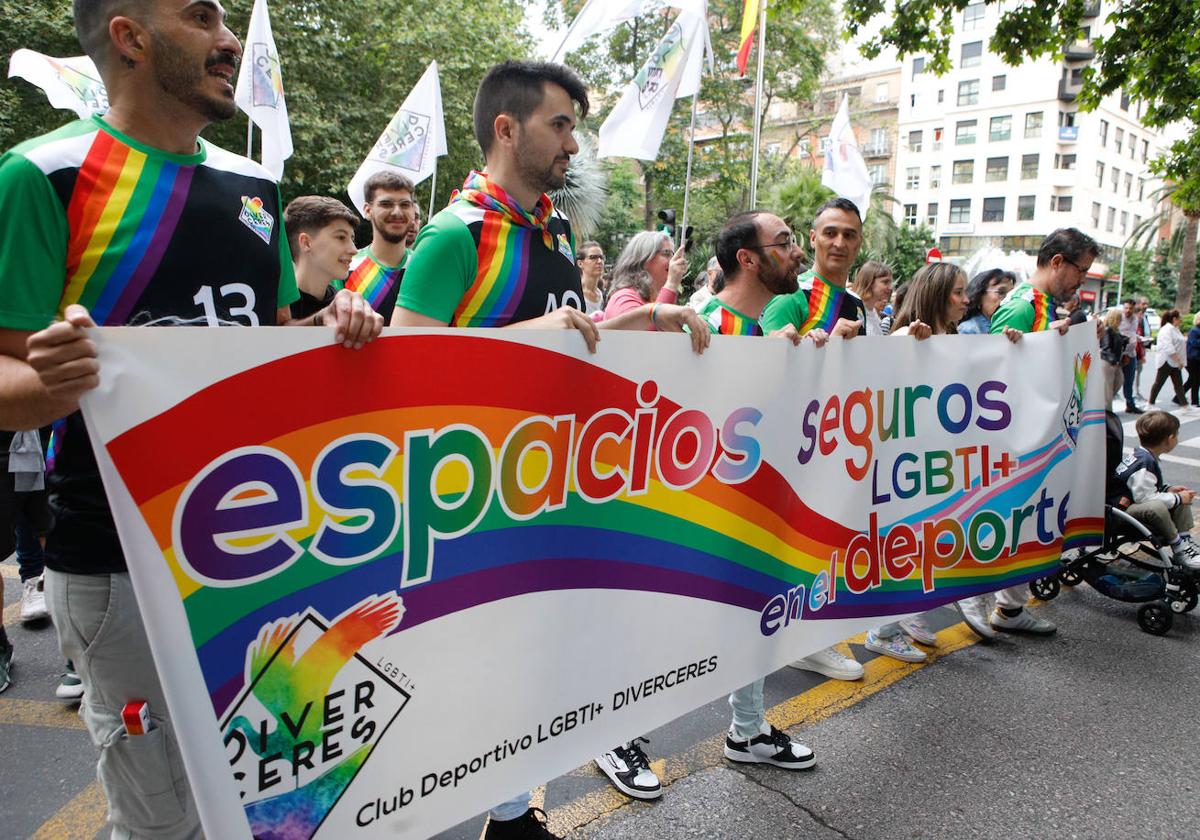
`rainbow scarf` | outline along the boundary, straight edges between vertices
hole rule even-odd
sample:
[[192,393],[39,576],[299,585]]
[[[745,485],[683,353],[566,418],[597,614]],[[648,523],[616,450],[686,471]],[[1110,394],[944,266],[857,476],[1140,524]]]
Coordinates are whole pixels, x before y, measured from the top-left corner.
[[808,317],[800,327],[799,331],[801,335],[818,328],[828,332],[835,326],[840,314],[843,300],[848,292],[843,288],[829,284],[818,275],[813,274],[811,290],[807,295],[808,309]]
[[1033,305],[1034,315],[1031,332],[1046,331],[1053,319],[1054,305],[1046,294],[1028,284],[1028,290],[1024,297]]
[[709,314],[709,323],[714,327],[717,334],[724,335],[749,336],[763,336],[763,330],[759,322],[718,302],[718,307]]
[[365,249],[364,258],[351,272],[343,284],[346,289],[360,293],[373,309],[377,311],[392,289],[407,261],[409,251],[405,250],[405,257],[398,266],[392,267],[384,266],[376,260],[369,249]]
[[65,286],[58,311],[75,302],[86,306],[98,325],[124,325],[159,265],[174,234],[188,193],[195,166],[176,162],[165,156],[150,156],[99,130],[80,168],[67,210],[69,232]]
[[529,268],[527,250],[531,245],[529,238],[540,232],[543,245],[553,252],[557,247],[548,226],[554,209],[548,195],[541,195],[531,213],[523,210],[512,196],[481,173],[473,170],[465,181],[462,189],[452,196],[451,203],[462,202],[474,205],[488,212],[484,213],[478,248],[476,278],[462,298],[450,322],[450,326],[467,326],[490,325],[504,320],[503,313],[510,311],[524,289]]

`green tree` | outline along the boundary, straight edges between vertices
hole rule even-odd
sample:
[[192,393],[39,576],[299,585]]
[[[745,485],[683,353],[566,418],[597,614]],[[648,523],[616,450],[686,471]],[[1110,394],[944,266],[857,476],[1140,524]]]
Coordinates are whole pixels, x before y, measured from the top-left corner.
[[926,264],[926,254],[935,244],[932,231],[924,225],[916,226],[903,225],[899,227],[895,247],[883,260],[892,270],[896,285],[908,281],[921,268]]
[[[0,0],[0,18],[6,22],[0,30],[0,56],[6,58],[22,47],[55,56],[77,56],[81,51],[75,34],[70,4],[57,0]],[[59,126],[75,118],[72,113],[52,108],[41,91],[21,79],[9,79],[0,84],[0,150],[6,150],[18,143]]]

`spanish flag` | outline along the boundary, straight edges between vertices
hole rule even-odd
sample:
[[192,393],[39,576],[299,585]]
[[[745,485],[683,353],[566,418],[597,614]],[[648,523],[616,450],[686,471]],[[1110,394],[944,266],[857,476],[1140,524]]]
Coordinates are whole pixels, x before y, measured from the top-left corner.
[[740,76],[746,76],[746,70],[760,11],[762,0],[745,0],[744,11],[742,21],[740,43],[736,63]]

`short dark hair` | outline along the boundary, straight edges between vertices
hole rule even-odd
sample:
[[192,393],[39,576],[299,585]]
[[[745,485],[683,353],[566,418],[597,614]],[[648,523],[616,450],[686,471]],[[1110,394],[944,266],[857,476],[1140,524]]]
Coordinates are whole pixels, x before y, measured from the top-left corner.
[[993,285],[1000,280],[1006,280],[1015,286],[1018,282],[1014,273],[998,268],[994,268],[977,273],[971,278],[967,286],[968,305],[962,321],[965,321],[982,314],[983,299]]
[[847,198],[841,197],[834,197],[827,200],[818,207],[813,215],[812,221],[810,226],[815,226],[816,220],[826,211],[832,209],[836,209],[848,212],[854,215],[861,225],[862,221],[862,217],[858,207],[854,202]]
[[715,251],[718,262],[727,281],[738,274],[737,251],[758,244],[758,231],[756,218],[766,211],[758,210],[751,210],[736,215],[729,219],[717,234],[715,245]]
[[393,170],[381,170],[371,175],[364,184],[364,199],[366,203],[371,203],[376,192],[380,190],[406,190],[412,195],[416,189],[409,178]]
[[545,84],[552,83],[561,87],[578,106],[580,119],[585,118],[590,107],[586,86],[574,71],[564,65],[548,62],[509,60],[493,66],[480,83],[473,105],[473,119],[475,136],[486,159],[495,139],[494,124],[496,117],[502,113],[510,115],[519,123],[525,122],[545,97]]
[[1135,305],[1135,299],[1131,297],[1130,298],[1126,298],[1121,301],[1122,305],[1126,304]]
[[1100,255],[1100,248],[1095,239],[1074,228],[1061,228],[1052,232],[1043,242],[1039,250],[1036,263],[1039,268],[1048,265],[1054,256],[1061,255],[1065,260],[1075,263],[1085,255],[1089,255],[1094,259]]
[[1181,424],[1178,418],[1167,412],[1159,410],[1153,410],[1145,413],[1136,420],[1135,429],[1142,447],[1157,446],[1164,442],[1172,435],[1178,433]]
[[360,218],[341,201],[325,196],[308,195],[294,198],[284,210],[284,224],[291,250],[294,258],[298,248],[298,236],[302,233],[313,235],[335,221],[342,220],[348,222],[353,232]]
[[84,51],[101,70],[105,67],[109,58],[108,49],[110,42],[108,26],[113,17],[120,15],[129,16],[142,15],[150,11],[150,3],[146,0],[73,0],[73,16],[77,37]]

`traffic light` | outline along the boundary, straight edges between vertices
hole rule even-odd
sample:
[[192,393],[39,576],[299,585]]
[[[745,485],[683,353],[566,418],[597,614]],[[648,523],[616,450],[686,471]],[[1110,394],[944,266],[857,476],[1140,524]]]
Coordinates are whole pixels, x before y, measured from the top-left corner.
[[670,208],[660,209],[657,215],[659,220],[656,230],[666,233],[674,241],[676,222],[676,213],[674,209]]
[[685,227],[684,234],[684,247],[685,253],[691,253],[694,245],[693,237],[694,227],[690,225]]

